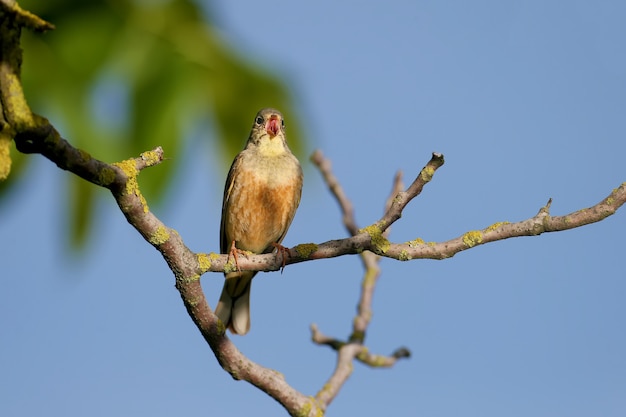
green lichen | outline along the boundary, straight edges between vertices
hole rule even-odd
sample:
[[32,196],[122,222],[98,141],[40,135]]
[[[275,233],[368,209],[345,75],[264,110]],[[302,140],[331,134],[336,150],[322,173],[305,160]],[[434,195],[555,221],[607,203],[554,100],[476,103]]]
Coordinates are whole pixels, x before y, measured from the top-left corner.
[[124,161],[120,162],[113,163],[112,165],[116,166],[123,171],[127,178],[125,190],[125,194],[129,195],[134,194],[139,198],[142,205],[144,213],[148,213],[149,209],[147,202],[142,194],[139,189],[137,178],[138,172],[135,161],[133,159],[129,159]]
[[510,222],[506,221],[502,221],[504,222],[498,222],[491,225],[485,229],[485,232],[490,232],[495,230],[504,225],[510,224]]
[[381,230],[378,226],[374,224],[364,228],[359,231],[359,233],[367,233],[370,237],[373,248],[375,252],[386,253],[390,247],[390,243],[383,235]]
[[[195,282],[199,280],[201,275],[195,274],[192,275],[187,277],[182,278],[181,281],[187,284]],[[193,300],[190,300],[190,304],[194,306],[197,305],[202,302],[202,298],[201,297]]]
[[362,282],[362,286],[365,287],[370,287],[374,285],[375,284],[378,273],[376,269],[377,268],[367,268],[364,276]]
[[363,349],[358,353],[356,357],[360,360],[365,362],[370,363],[370,362],[368,359],[368,357],[369,351],[367,347],[363,347]]
[[227,329],[224,323],[218,318],[217,328],[218,334],[222,335],[225,334]]
[[9,175],[11,168],[12,162],[10,154],[11,137],[4,132],[0,132],[0,181],[5,180]]
[[421,171],[420,175],[423,181],[426,182],[430,182],[435,172],[435,170],[431,167],[426,167]]
[[318,249],[318,245],[313,243],[308,243],[304,244],[300,244],[298,245],[294,248],[300,258],[307,258],[314,252]]
[[359,359],[367,363],[369,366],[374,367],[387,367],[389,366],[388,359],[384,357],[379,355],[375,355],[368,357],[366,353],[362,353],[357,356]]
[[5,116],[10,123],[19,131],[27,130],[29,128],[35,127],[35,122],[31,111],[24,96],[21,82],[17,73],[8,70],[3,76],[4,87],[3,92],[3,100]]
[[[314,397],[309,397],[309,401],[304,404],[301,409],[297,411],[296,416],[301,417],[306,417],[310,415],[310,413],[314,406],[316,406],[317,411],[315,415],[317,417],[324,417],[324,412],[317,402]],[[323,387],[320,392],[325,391]]]
[[326,383],[326,385],[325,383],[319,392],[318,392],[317,396],[320,396],[321,394],[326,392],[332,389],[332,385],[328,383]]
[[406,250],[402,250],[399,255],[398,259],[401,261],[407,261],[412,259],[412,257]]
[[[147,202],[144,196],[140,193],[138,196],[142,205],[144,213],[148,213],[149,209]],[[138,188],[137,191],[139,191]]]
[[[363,331],[355,331],[350,335],[349,342],[352,343],[363,343],[365,338],[365,332]],[[370,317],[367,317],[367,321],[371,319],[371,314]],[[356,317],[355,320],[353,321],[356,321]]]
[[161,161],[161,157],[160,156],[157,152],[153,151],[147,151],[142,153],[141,154],[141,158],[145,161],[146,161],[147,166],[153,166],[157,164]]
[[[200,279],[200,274],[193,274],[190,276],[184,276],[176,273],[176,288],[180,288],[190,284],[196,282]],[[195,297],[197,298],[187,300],[188,304],[192,306],[195,306],[205,301],[203,297]]]
[[416,239],[406,242],[406,243],[409,247],[414,248],[420,245],[424,245],[425,243],[425,241],[424,240],[420,238],[416,238]]
[[92,156],[87,152],[81,149],[78,149],[78,153],[81,159],[81,161],[86,162],[92,159]]
[[483,239],[483,234],[479,231],[472,231],[465,233],[463,236],[463,243],[469,248],[481,243]]
[[200,252],[197,256],[198,263],[202,272],[204,272],[208,271],[211,267],[212,263],[210,259],[210,255],[205,254]]
[[165,226],[162,225],[157,227],[157,229],[148,239],[150,243],[156,246],[160,245],[168,241],[170,237],[170,234],[168,230]]
[[125,191],[126,194],[135,194],[135,192],[138,188],[138,184],[137,179],[138,171],[134,160],[130,159],[119,162],[116,162],[111,165],[116,166],[122,170],[128,179],[127,180]]
[[114,182],[115,178],[115,171],[112,169],[108,167],[103,167],[98,173],[98,181],[100,185],[107,186]]
[[224,273],[238,272],[237,271],[237,266],[233,259],[232,261],[227,262],[224,267]]

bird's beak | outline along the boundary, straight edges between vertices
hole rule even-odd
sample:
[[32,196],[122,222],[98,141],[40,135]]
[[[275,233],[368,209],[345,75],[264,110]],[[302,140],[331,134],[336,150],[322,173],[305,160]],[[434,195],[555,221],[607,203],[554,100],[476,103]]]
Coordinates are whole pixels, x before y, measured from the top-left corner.
[[266,128],[267,133],[270,135],[270,138],[274,138],[278,133],[280,129],[280,125],[279,120],[277,115],[272,115],[267,123]]

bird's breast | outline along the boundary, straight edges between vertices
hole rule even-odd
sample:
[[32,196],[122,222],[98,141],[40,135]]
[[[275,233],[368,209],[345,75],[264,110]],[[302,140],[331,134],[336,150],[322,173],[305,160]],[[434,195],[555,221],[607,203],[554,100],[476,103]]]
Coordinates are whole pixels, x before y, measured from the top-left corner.
[[280,243],[286,232],[292,220],[300,200],[302,181],[302,174],[299,164],[293,155],[288,154],[283,157],[261,157],[257,155],[243,161],[240,167],[240,171],[235,179],[223,213],[226,217],[224,227],[226,242],[236,241],[238,248],[256,253],[270,252],[273,248],[272,243]]

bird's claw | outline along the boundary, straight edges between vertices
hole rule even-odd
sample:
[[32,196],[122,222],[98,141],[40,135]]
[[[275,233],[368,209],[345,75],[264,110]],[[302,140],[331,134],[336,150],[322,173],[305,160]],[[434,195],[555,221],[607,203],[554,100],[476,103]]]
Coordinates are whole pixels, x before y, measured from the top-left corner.
[[238,254],[240,254],[246,257],[247,258],[248,257],[246,251],[240,250],[242,249],[237,248],[235,244],[236,243],[233,239],[231,246],[231,248],[228,255],[229,255],[229,260],[231,255],[232,256],[234,260],[237,271],[237,272],[241,272],[240,268],[238,264]]
[[281,273],[282,274],[286,265],[286,261],[288,256],[289,256],[289,248],[286,247],[278,243],[272,243],[272,245],[276,248],[277,252],[277,254],[280,253],[282,258]]

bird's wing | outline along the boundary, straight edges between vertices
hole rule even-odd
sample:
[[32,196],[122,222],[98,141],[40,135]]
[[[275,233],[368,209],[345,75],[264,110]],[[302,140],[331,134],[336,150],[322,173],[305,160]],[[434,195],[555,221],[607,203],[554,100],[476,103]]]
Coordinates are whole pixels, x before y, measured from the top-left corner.
[[227,241],[225,233],[225,214],[227,213],[230,201],[230,196],[234,185],[242,171],[240,168],[242,162],[244,151],[241,151],[236,157],[228,173],[224,191],[222,208],[220,230],[220,252],[223,254],[229,252],[232,242]]

